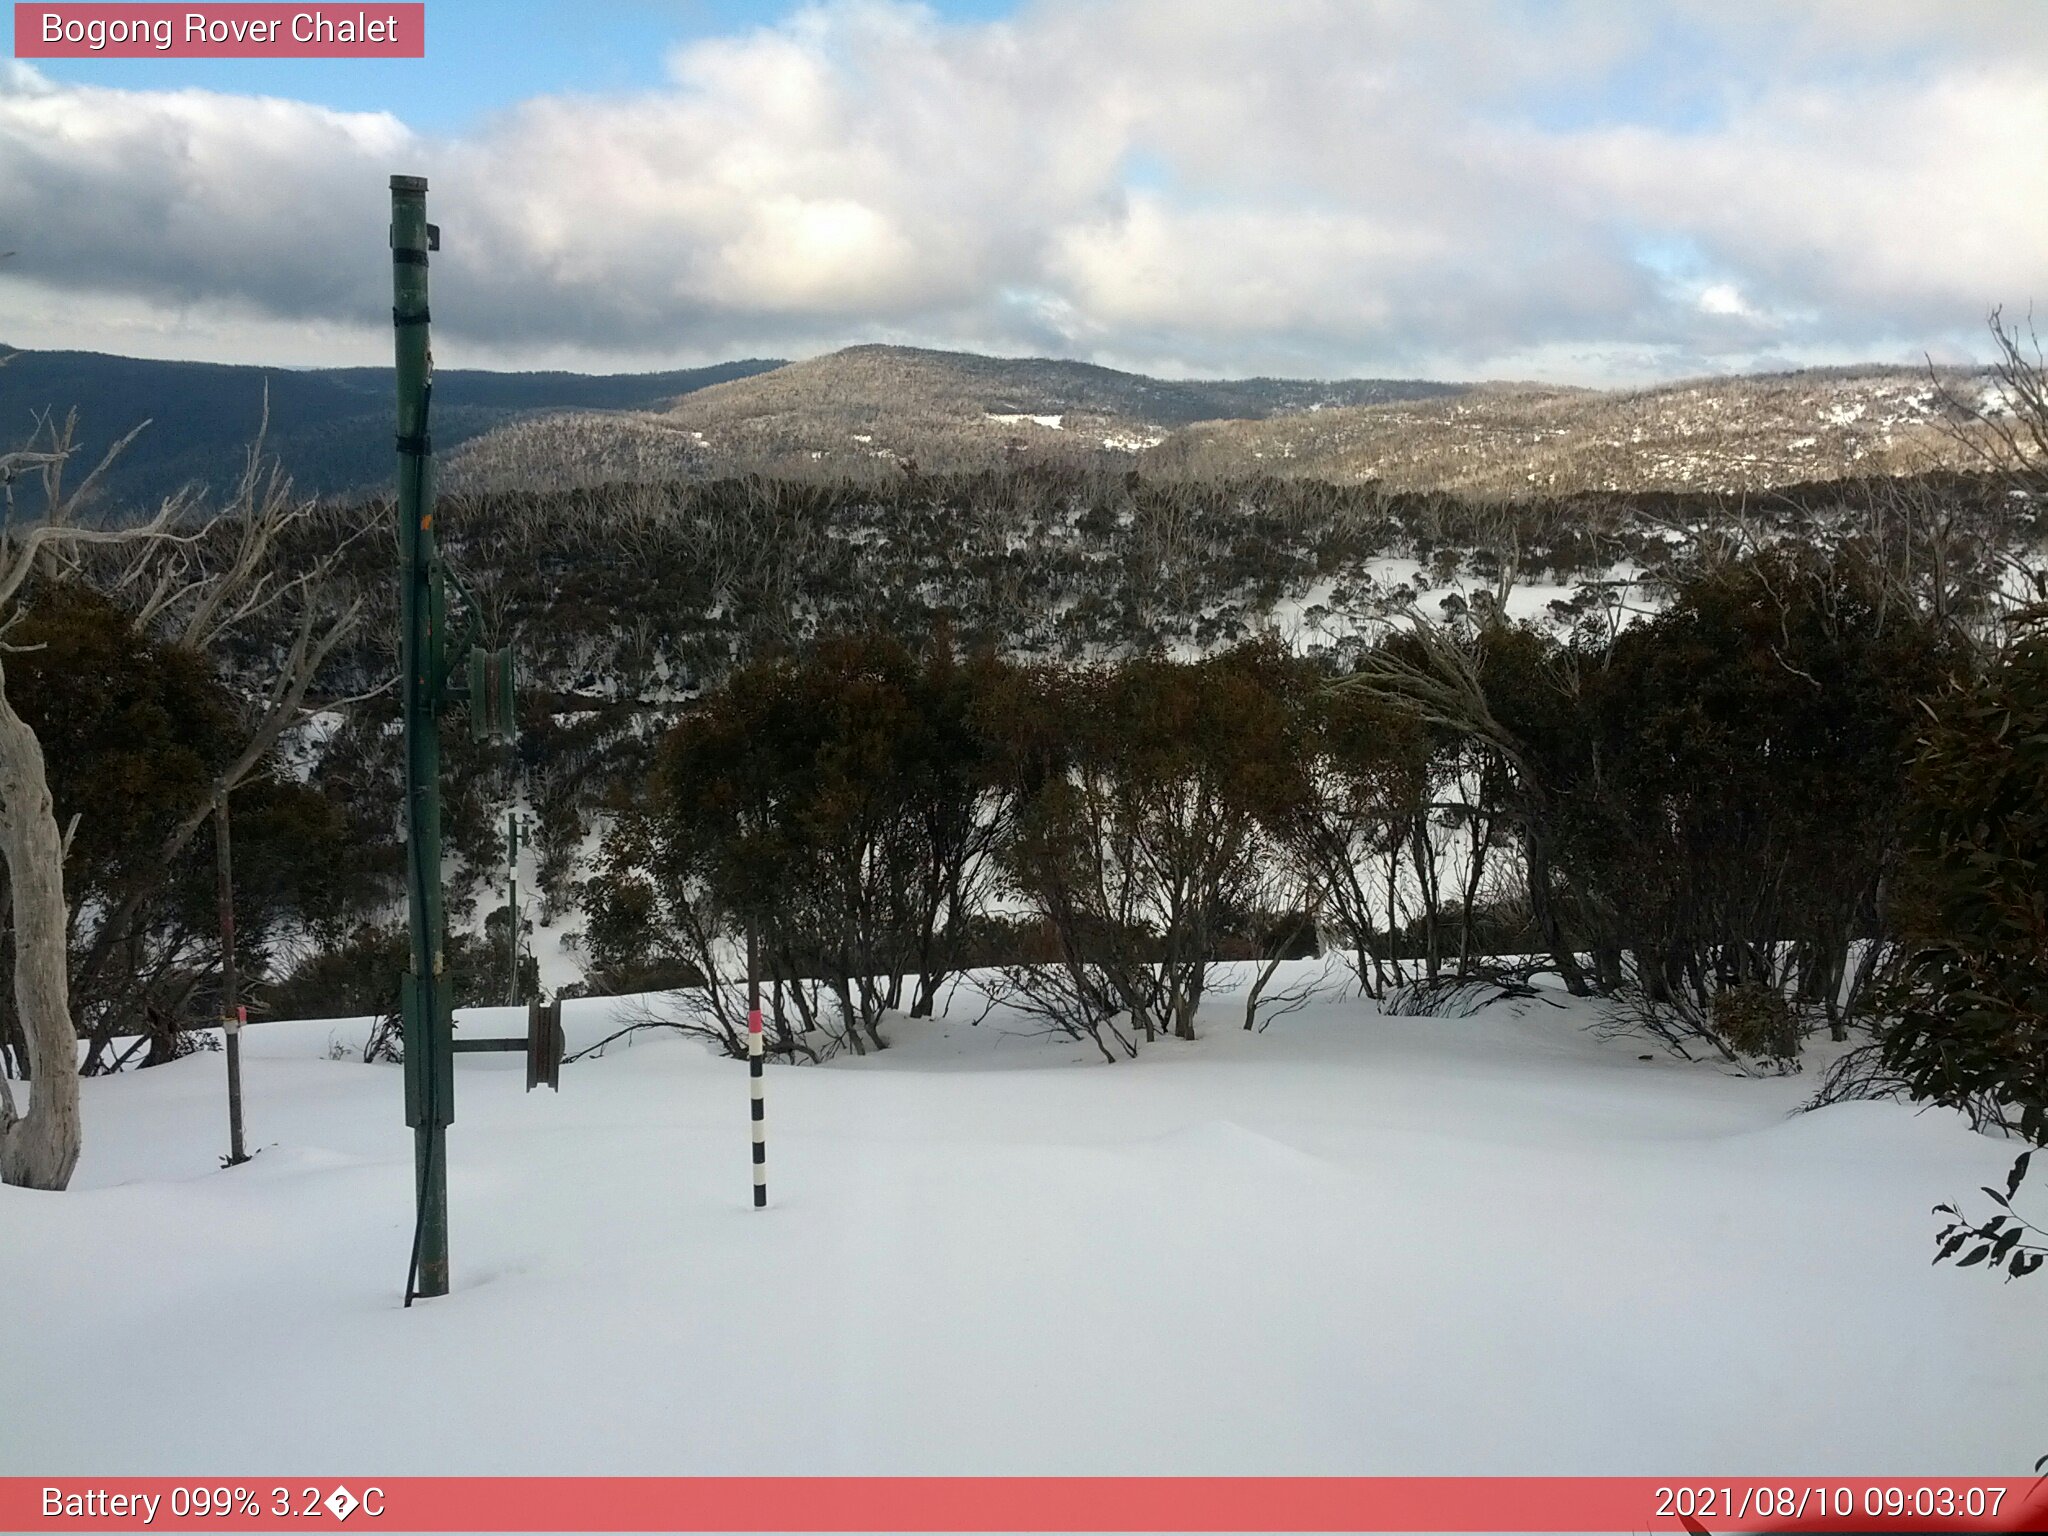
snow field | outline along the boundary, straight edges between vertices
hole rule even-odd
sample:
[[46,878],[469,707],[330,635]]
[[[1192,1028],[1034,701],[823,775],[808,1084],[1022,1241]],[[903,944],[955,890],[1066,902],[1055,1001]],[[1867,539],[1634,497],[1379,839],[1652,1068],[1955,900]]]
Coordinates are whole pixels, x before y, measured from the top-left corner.
[[[1931,1266],[1932,1204],[2001,1180],[2013,1152],[1946,1115],[1873,1104],[1791,1115],[1816,1079],[1746,1079],[1595,1037],[1582,1004],[1493,1006],[1471,1019],[1391,1018],[1337,996],[1248,1036],[1240,997],[1216,997],[1193,1044],[1163,1041],[1123,1063],[981,1008],[963,987],[947,1020],[893,1022],[885,1054],[767,1071],[771,1209],[750,1210],[746,1069],[687,1040],[646,1036],[564,1069],[561,1094],[525,1094],[518,1055],[458,1057],[457,1119],[449,1134],[453,1295],[401,1310],[413,1173],[397,1069],[326,1058],[362,1021],[266,1025],[244,1036],[251,1165],[227,1171],[221,1056],[85,1083],[86,1153],[70,1193],[0,1190],[0,1357],[14,1385],[0,1408],[0,1474],[493,1473],[2018,1474],[2048,1447],[2048,1341],[2031,1288]],[[620,1003],[570,1002],[571,1049],[610,1032]],[[511,1010],[474,1010],[464,1028],[508,1033]]]

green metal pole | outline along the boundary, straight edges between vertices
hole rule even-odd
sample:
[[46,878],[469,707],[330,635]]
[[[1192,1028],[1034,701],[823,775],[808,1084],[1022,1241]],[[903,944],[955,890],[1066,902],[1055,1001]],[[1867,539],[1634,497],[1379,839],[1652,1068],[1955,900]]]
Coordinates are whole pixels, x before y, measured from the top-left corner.
[[426,179],[394,175],[390,181],[397,392],[397,510],[401,576],[400,617],[411,955],[404,1004],[407,1122],[415,1129],[416,1227],[406,1301],[448,1292],[446,1128],[453,1120],[452,1026],[441,893],[439,712],[446,678],[445,587],[433,527],[433,490],[428,418],[432,366],[429,346],[428,251],[436,242],[425,217]]

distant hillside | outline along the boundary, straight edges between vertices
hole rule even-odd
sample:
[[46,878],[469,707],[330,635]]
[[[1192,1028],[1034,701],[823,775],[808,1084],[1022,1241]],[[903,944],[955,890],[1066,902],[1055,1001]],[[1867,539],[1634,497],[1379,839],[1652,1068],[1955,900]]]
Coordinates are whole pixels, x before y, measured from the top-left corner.
[[[145,507],[189,482],[221,486],[239,470],[243,451],[260,423],[266,381],[270,406],[269,449],[287,466],[300,490],[317,495],[380,485],[392,475],[392,375],[387,368],[301,370],[132,359],[90,352],[18,352],[0,371],[0,443],[12,445],[31,433],[38,413],[77,410],[84,455],[92,462],[111,440],[146,419],[153,423],[131,446],[105,484],[110,503]],[[689,370],[629,375],[445,370],[435,374],[432,413],[435,445],[442,452],[524,418],[547,412],[652,410],[691,390],[777,368],[778,361],[748,360]]]
[[[1872,368],[1706,379],[1632,391],[1392,380],[1164,380],[1071,361],[999,358],[887,346],[858,346],[802,362],[745,361],[642,376],[446,371],[436,374],[432,433],[449,490],[561,489],[612,481],[658,482],[751,471],[835,478],[913,461],[929,472],[971,471],[1002,463],[1117,463],[1162,476],[1288,475],[1493,495],[1609,490],[1734,492],[1836,478],[1964,466],[1938,425],[1938,390],[1923,372]],[[382,487],[391,475],[391,375],[382,368],[295,370],[144,361],[84,353],[24,352],[0,370],[0,444],[26,437],[37,411],[78,409],[87,456],[141,420],[153,420],[107,483],[113,503],[144,507],[189,481],[221,485],[236,472],[270,386],[270,448],[313,495]]]
[[[1849,477],[1969,467],[1938,425],[1938,390],[1923,371],[1871,367],[1693,380],[1646,389],[1607,391],[1526,384],[1459,385],[1410,381],[1168,381],[1070,362],[1006,359],[866,345],[697,390],[660,412],[568,413],[519,422],[468,442],[446,469],[451,487],[557,489],[615,480],[650,482],[756,470],[833,477],[908,460],[935,472],[972,470],[998,463],[1120,462],[1155,475],[1206,478],[1285,475],[1491,495],[1557,494],[1582,490],[1734,492]],[[1977,387],[1963,374],[1946,381],[1965,391]]]
[[519,424],[472,443],[450,465],[451,484],[557,486],[614,478],[672,478],[696,472],[913,459],[926,469],[965,469],[1013,456],[1060,459],[1141,452],[1189,423],[1454,396],[1465,386],[1421,381],[1163,380],[1078,362],[1003,358],[869,344],[697,390],[660,413],[539,420]]
[[[1450,398],[1312,411],[1260,421],[1194,424],[1146,456],[1147,469],[1198,475],[1266,472],[1349,482],[1374,480],[1396,489],[1441,489],[1493,495],[1555,494],[1587,490],[1736,492],[1815,481],[1970,467],[1953,442],[1939,430],[1940,393],[1925,372],[1874,367],[1693,380],[1644,390],[1604,392],[1523,386],[1484,387]],[[1968,374],[1943,380],[1960,394],[1976,388]]]
[[1263,417],[1318,405],[1353,405],[1458,394],[1462,386],[1420,381],[1356,380],[1329,382],[1259,378],[1236,380],[1166,380],[1068,360],[1004,358],[894,346],[864,344],[700,393],[676,406],[674,413],[701,425],[774,415],[879,425],[898,413],[955,417],[1069,415],[1172,427],[1205,420]]

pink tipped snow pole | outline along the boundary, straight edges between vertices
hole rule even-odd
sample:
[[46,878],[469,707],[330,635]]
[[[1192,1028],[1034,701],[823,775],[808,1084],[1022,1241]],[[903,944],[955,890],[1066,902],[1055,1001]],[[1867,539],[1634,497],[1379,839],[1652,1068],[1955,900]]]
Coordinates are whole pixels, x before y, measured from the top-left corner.
[[753,1177],[753,1203],[755,1208],[763,1208],[768,1204],[765,1159],[764,1047],[764,1024],[761,1006],[755,935],[750,924],[747,943],[749,984],[748,1046]]
[[763,1016],[758,1006],[750,1009],[748,1018],[753,1172],[753,1204],[758,1208],[767,1206],[767,1193],[765,1160],[764,1051]]

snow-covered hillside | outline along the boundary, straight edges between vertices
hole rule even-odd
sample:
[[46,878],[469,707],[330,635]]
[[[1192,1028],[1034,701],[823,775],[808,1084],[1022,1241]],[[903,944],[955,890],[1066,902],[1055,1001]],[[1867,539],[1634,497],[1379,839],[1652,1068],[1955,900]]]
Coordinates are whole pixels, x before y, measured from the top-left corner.
[[1604,392],[1514,385],[1482,387],[1459,395],[1189,426],[1174,444],[1178,457],[1210,474],[1242,469],[1248,460],[1262,470],[1340,480],[1374,480],[1391,487],[1519,496],[1598,490],[1739,492],[1853,476],[1969,467],[1971,457],[1942,427],[1954,417],[1945,395],[1995,414],[2008,403],[1979,376],[1849,369],[1695,379],[1642,389]]
[[668,411],[565,413],[513,422],[464,443],[448,463],[449,486],[479,492],[677,480],[761,470],[865,476],[907,460],[929,471],[983,469],[1005,462],[1084,463],[1102,456],[1153,474],[1231,479],[1274,474],[1493,496],[1553,495],[1578,491],[1742,492],[1843,477],[1976,467],[1976,459],[1942,429],[1955,403],[1996,413],[2010,404],[1977,373],[1872,367],[1704,377],[1620,391],[1512,383],[1458,385],[1405,381],[1163,381],[1066,364],[860,347],[700,390],[677,399]]
[[[1213,998],[1198,1042],[1164,1042],[1117,1066],[998,1014],[977,1025],[964,988],[948,1020],[892,1025],[897,1047],[876,1057],[768,1070],[771,1209],[750,1210],[745,1067],[668,1036],[567,1066],[560,1094],[525,1095],[518,1056],[460,1057],[450,1185],[454,1294],[401,1311],[413,1172],[397,1069],[328,1057],[360,1024],[274,1024],[247,1036],[251,1165],[225,1171],[221,1056],[85,1082],[86,1153],[70,1194],[0,1190],[0,1354],[15,1385],[0,1413],[0,1473],[242,1474],[255,1467],[418,1473],[2019,1473],[2048,1447],[2048,1346],[2031,1289],[1929,1266],[1932,1204],[2000,1180],[2011,1152],[1947,1115],[1870,1102],[1794,1115],[1813,1079],[1746,1079],[1597,1037],[1577,1005],[1499,1004],[1471,1019],[1390,1018],[1335,996],[1247,1035],[1231,997]],[[606,1034],[623,1004],[570,1003],[572,1048]]]

